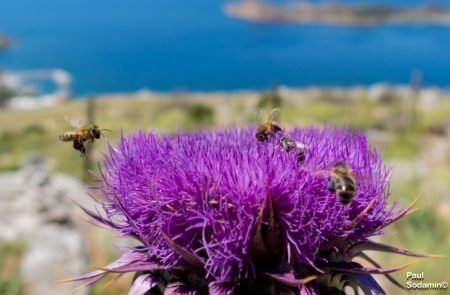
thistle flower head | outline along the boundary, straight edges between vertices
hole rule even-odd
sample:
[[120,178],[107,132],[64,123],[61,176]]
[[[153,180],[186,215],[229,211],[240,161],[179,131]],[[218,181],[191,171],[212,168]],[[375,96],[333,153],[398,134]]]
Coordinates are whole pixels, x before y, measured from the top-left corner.
[[[395,204],[388,206],[390,169],[383,165],[379,154],[369,146],[363,133],[333,128],[317,128],[295,129],[285,134],[305,145],[303,161],[299,161],[295,150],[287,152],[279,144],[279,135],[275,135],[263,142],[255,140],[255,128],[231,129],[215,131],[158,135],[154,132],[140,132],[122,136],[116,148],[110,146],[93,193],[104,197],[99,202],[102,213],[85,210],[95,224],[117,231],[123,236],[136,238],[142,245],[129,249],[116,261],[102,269],[79,277],[74,280],[85,280],[88,286],[111,272],[138,272],[129,294],[182,294],[191,292],[201,294],[277,293],[298,294],[328,294],[332,291],[338,294],[347,286],[361,288],[369,293],[379,294],[384,292],[370,274],[377,273],[386,274],[401,268],[383,269],[364,254],[363,250],[379,250],[414,256],[426,256],[368,241],[369,236],[383,234],[383,228],[407,213],[411,208],[397,209]],[[350,169],[358,187],[349,205],[343,205],[327,187],[331,167],[338,162],[344,162]],[[361,256],[374,264],[375,268],[366,268],[351,260],[356,256]]]

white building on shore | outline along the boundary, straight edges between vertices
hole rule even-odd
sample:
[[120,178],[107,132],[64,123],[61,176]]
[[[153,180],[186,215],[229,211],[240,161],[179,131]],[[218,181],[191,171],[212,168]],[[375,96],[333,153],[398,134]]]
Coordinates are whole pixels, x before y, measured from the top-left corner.
[[[17,109],[26,109],[30,110],[54,105],[67,100],[70,98],[70,90],[72,79],[70,73],[61,69],[51,69],[47,70],[41,70],[19,71],[15,72],[11,71],[0,71],[0,86],[4,86],[12,90],[18,94],[7,101],[6,107]],[[43,93],[41,90],[43,84],[48,85],[55,89],[47,93]]]

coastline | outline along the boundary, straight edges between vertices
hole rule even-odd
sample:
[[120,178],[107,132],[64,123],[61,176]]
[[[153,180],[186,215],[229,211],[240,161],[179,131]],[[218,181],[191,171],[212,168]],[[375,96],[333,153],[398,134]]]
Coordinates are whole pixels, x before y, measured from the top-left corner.
[[[314,86],[304,87],[292,87],[280,86],[275,88],[263,90],[202,91],[194,92],[163,92],[153,91],[146,89],[134,92],[112,93],[99,94],[94,96],[97,99],[105,101],[107,100],[122,101],[148,101],[180,104],[180,105],[198,102],[213,103],[220,102],[226,104],[233,101],[241,101],[246,104],[252,105],[256,105],[262,96],[275,93],[282,97],[284,103],[298,105],[296,104],[305,105],[317,103],[330,103],[338,105],[343,105],[363,102],[387,104],[396,103],[411,104],[414,99],[420,108],[431,109],[450,102],[450,89],[437,87],[424,87],[417,89],[410,85],[390,84],[381,82],[370,85],[358,85],[346,87],[341,87],[337,86],[333,87]],[[81,97],[76,97],[71,100],[76,101],[88,99],[85,95]]]
[[32,95],[25,96],[19,95],[12,98],[3,106],[8,109],[34,110],[64,104],[70,101],[82,101],[92,98],[101,100],[126,101],[149,101],[181,104],[195,102],[234,101],[238,100],[255,103],[264,95],[276,92],[285,102],[297,104],[304,104],[325,102],[338,104],[357,103],[364,101],[376,103],[387,103],[398,102],[407,103],[416,98],[419,105],[426,108],[435,107],[441,103],[450,101],[450,89],[433,86],[425,86],[419,89],[407,84],[391,84],[384,82],[368,85],[357,85],[345,87],[341,86],[316,86],[296,87],[278,86],[271,89],[258,90],[254,89],[243,89],[215,91],[172,91],[164,92],[145,89],[135,91],[125,92],[100,93],[93,95],[83,96],[69,96],[70,90],[48,94]]
[[[415,91],[413,87],[407,84],[393,84],[386,82],[380,82],[367,85],[339,86],[327,86],[313,85],[302,87],[293,87],[280,85],[270,89],[244,89],[228,90],[206,91],[155,91],[150,89],[144,88],[140,90],[128,92],[123,92],[101,93],[92,96],[99,98],[107,98],[128,97],[132,99],[168,99],[172,98],[177,99],[181,98],[185,99],[196,98],[206,99],[211,98],[256,96],[267,92],[275,90],[282,95],[292,96],[303,95],[313,98],[319,98],[322,96],[333,96],[337,97],[344,96],[349,100],[353,98],[364,96],[377,100],[377,97],[385,93],[389,93],[400,97],[413,95]],[[450,97],[450,89],[445,87],[429,86],[425,86],[418,91],[420,92],[427,91]],[[75,100],[87,98],[89,96],[75,96]]]
[[239,2],[229,3],[224,6],[225,13],[230,17],[256,23],[282,22],[304,24],[323,23],[321,24],[338,25],[368,26],[384,24],[419,23],[445,25],[450,25],[450,9],[443,6],[422,6],[414,8],[403,8],[387,5],[372,5],[366,4],[360,5],[330,4],[313,4],[305,2],[292,4],[272,4],[261,1],[253,0],[244,0]]
[[[45,69],[14,72],[3,70],[0,74],[0,85],[11,90],[12,96],[3,99],[3,105],[12,109],[26,109],[31,110],[60,104],[70,100],[82,100],[88,97],[105,98],[111,98],[120,97],[130,99],[139,99],[146,100],[159,99],[180,101],[194,99],[210,100],[215,98],[224,99],[230,98],[243,99],[254,99],[275,89],[281,95],[292,101],[335,101],[339,102],[358,101],[365,98],[375,101],[397,98],[403,100],[411,98],[415,93],[413,85],[407,84],[400,84],[384,81],[377,82],[370,84],[356,84],[348,86],[311,84],[304,86],[288,86],[280,84],[270,88],[243,88],[211,90],[178,90],[160,91],[143,87],[137,90],[112,92],[100,92],[87,95],[74,93],[72,87],[72,75],[68,72],[57,68],[53,69]],[[419,90],[435,97],[443,97],[450,98],[450,91],[449,87],[427,86]],[[41,85],[40,83],[52,83],[54,90],[47,92],[38,91],[35,87]]]

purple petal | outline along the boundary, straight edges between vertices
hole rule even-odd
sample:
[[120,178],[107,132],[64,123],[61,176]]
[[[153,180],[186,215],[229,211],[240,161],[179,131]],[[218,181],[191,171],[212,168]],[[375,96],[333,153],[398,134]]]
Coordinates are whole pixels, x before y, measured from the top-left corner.
[[85,280],[93,278],[99,278],[99,279],[106,275],[106,272],[102,270],[95,270],[95,271],[87,273],[83,275],[68,279],[60,280],[56,282],[71,282]]
[[229,282],[218,282],[214,281],[208,284],[209,291],[209,295],[230,295],[234,294],[234,290],[236,286],[237,285]]
[[133,283],[128,293],[128,295],[143,295],[155,286],[159,284],[160,280],[159,277],[156,276],[150,273],[149,273],[138,276]]
[[305,286],[301,286],[301,288],[299,290],[298,295],[317,295],[318,293],[319,292],[312,287],[304,285]]
[[[100,280],[105,276],[106,276],[106,273],[103,273],[94,277],[89,278],[85,283],[80,286],[79,286],[73,290],[73,292],[77,292],[76,291],[89,286],[95,283]],[[61,282],[76,281],[74,280],[63,280],[65,281],[61,281]]]
[[105,276],[109,272],[114,272],[135,262],[140,262],[145,261],[146,255],[142,253],[137,252],[133,250],[125,253],[119,258],[117,260],[101,269],[70,279],[59,281],[62,282],[79,281],[81,280],[94,279],[98,280]]
[[110,268],[112,267],[107,267],[97,268],[100,270],[104,270],[105,272],[118,273],[134,272],[139,271],[151,271],[160,269],[164,269],[168,268],[155,263],[147,262],[149,263],[137,261],[130,263],[130,264],[118,267]]
[[111,230],[115,230],[119,228],[114,224],[114,223],[107,219],[103,217],[99,214],[92,211],[86,208],[74,200],[71,201],[75,203],[75,204],[91,218],[89,221],[89,219],[87,220],[97,226],[107,229]]

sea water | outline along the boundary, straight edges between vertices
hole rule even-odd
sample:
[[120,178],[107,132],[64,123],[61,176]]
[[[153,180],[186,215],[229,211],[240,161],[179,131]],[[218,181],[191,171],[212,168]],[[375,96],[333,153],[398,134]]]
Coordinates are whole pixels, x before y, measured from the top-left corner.
[[[288,24],[284,23],[256,24],[229,18],[222,12],[225,1],[199,0],[184,1],[176,0],[38,0],[2,0],[0,4],[0,31],[14,37],[16,41],[11,49],[0,53],[0,68],[11,70],[23,70],[60,68],[70,72],[73,78],[72,90],[77,95],[111,92],[134,91],[145,88],[161,91],[193,90],[198,91],[245,89],[264,89],[275,85],[300,86],[316,85],[333,86],[365,85],[383,81],[391,83],[408,83],[413,70],[421,70],[424,84],[446,87],[450,84],[450,26],[417,24],[385,25],[370,27]],[[400,5],[419,4],[419,0],[394,2]],[[433,3],[450,5],[450,0]]]

